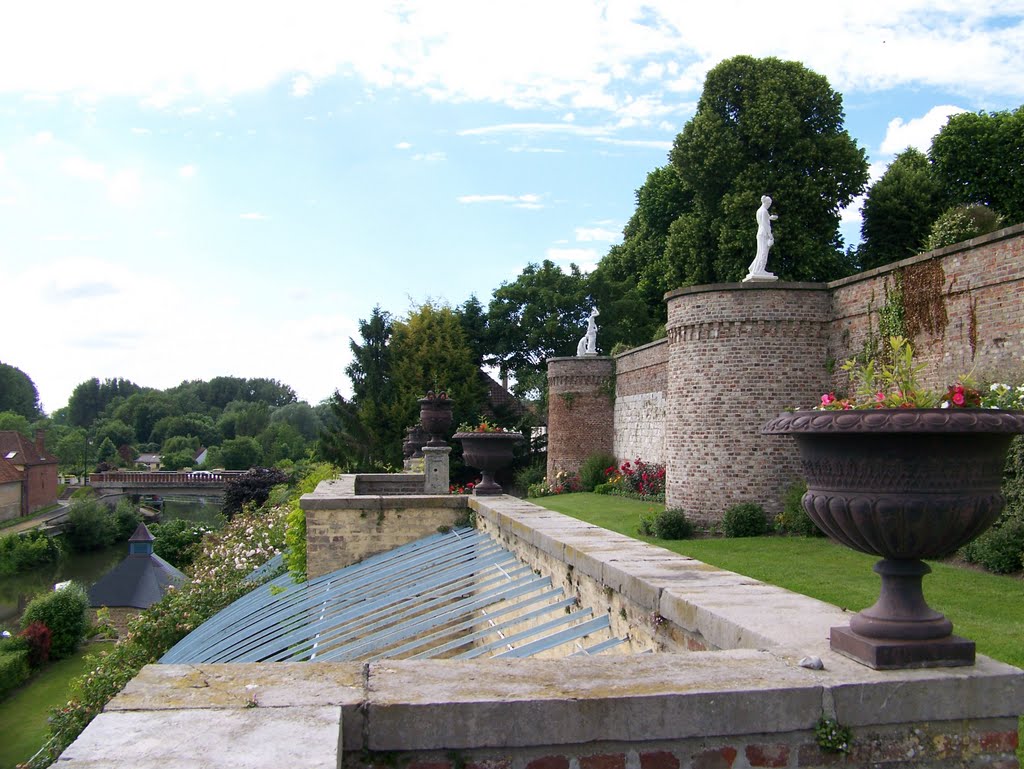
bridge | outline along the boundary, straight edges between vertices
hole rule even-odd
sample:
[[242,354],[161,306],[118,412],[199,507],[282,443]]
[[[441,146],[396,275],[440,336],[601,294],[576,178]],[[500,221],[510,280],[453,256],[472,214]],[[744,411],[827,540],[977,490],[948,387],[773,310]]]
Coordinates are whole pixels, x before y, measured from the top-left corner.
[[214,472],[196,471],[160,472],[144,471],[116,471],[89,475],[89,483],[100,495],[107,496],[210,497],[223,497],[227,481],[242,474],[242,471],[218,471]]

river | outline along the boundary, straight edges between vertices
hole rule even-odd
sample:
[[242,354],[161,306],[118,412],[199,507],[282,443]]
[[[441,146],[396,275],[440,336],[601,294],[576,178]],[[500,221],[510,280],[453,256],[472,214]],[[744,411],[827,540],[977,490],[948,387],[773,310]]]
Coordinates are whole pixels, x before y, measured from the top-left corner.
[[[76,580],[88,588],[128,555],[128,544],[124,542],[96,551],[81,553],[68,553],[57,563],[12,576],[0,578],[0,631],[20,632],[20,618],[28,602],[38,594],[52,589],[55,583],[67,580]],[[165,504],[162,521],[184,518],[198,522],[212,524],[216,523],[219,507],[215,505],[190,502],[179,502],[168,500]]]

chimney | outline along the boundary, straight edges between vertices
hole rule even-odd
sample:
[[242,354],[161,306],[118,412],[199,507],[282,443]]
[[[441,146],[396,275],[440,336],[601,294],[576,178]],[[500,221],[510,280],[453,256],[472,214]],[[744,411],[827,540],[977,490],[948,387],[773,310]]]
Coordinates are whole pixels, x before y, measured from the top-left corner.
[[45,435],[44,430],[38,428],[35,432],[35,446],[41,458],[45,453]]

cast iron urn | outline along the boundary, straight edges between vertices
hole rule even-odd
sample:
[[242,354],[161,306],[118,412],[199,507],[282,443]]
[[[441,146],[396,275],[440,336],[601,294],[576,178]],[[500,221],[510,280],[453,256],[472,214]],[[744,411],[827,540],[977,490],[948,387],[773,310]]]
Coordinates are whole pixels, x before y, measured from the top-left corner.
[[797,443],[808,488],[802,500],[805,510],[823,532],[836,542],[865,553],[882,557],[873,568],[882,578],[878,602],[852,617],[849,627],[831,628],[831,649],[877,669],[970,665],[975,661],[974,642],[952,634],[952,622],[925,603],[921,579],[932,570],[921,560],[947,557],[985,531],[998,517],[1005,503],[1000,490],[1007,451],[1014,434],[1024,432],[1024,411],[953,409],[876,409],[785,413],[769,422],[761,431],[768,435],[792,434]]
[[420,423],[425,431],[431,435],[431,440],[424,445],[431,447],[444,447],[448,445],[445,439],[453,420],[453,401],[443,392],[428,391],[425,397],[418,400],[420,407]]
[[506,432],[457,432],[453,438],[461,441],[463,448],[463,460],[466,465],[481,470],[482,480],[474,488],[474,495],[497,495],[502,493],[502,488],[494,479],[495,472],[511,465],[514,457],[514,445],[523,439],[522,434]]

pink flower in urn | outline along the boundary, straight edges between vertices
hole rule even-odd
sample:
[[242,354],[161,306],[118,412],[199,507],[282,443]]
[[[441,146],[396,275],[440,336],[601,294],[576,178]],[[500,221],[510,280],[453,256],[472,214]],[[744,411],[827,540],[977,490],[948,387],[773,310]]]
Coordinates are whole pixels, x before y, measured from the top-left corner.
[[836,397],[831,393],[826,393],[821,396],[821,402],[822,406],[830,406],[836,401]]

